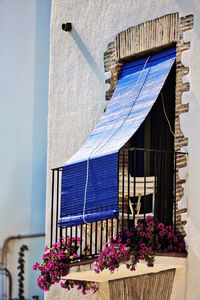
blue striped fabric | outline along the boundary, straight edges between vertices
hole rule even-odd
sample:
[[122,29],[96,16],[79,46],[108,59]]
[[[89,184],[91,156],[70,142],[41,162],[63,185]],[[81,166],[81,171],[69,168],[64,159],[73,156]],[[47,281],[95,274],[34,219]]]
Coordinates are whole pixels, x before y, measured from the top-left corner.
[[[115,217],[119,215],[118,200],[118,152],[133,135],[143,122],[150,111],[160,92],[175,60],[176,54],[176,48],[171,49],[155,54],[151,57],[124,64],[122,68],[120,77],[117,86],[106,110],[96,127],[87,140],[77,153],[69,159],[63,169],[61,199],[61,209],[59,223],[59,227],[66,227],[84,223],[84,219],[88,222],[106,219]],[[88,174],[88,184],[85,197],[86,178]],[[86,205],[84,218],[83,217],[84,197]],[[89,167],[87,173],[87,160]]]

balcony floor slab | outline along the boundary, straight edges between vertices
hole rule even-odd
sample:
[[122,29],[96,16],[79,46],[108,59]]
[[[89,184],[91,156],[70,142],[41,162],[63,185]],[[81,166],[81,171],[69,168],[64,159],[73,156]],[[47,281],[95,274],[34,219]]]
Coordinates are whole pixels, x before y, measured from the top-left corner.
[[126,264],[121,264],[119,268],[112,273],[108,270],[104,270],[97,275],[94,271],[93,263],[89,263],[84,265],[75,266],[71,268],[71,272],[67,275],[67,279],[78,280],[90,281],[101,282],[119,279],[129,277],[141,275],[151,273],[155,273],[171,269],[184,269],[186,265],[186,257],[182,256],[161,255],[156,255],[154,265],[154,267],[148,267],[145,262],[139,262],[136,267],[136,271],[131,271],[126,268]]

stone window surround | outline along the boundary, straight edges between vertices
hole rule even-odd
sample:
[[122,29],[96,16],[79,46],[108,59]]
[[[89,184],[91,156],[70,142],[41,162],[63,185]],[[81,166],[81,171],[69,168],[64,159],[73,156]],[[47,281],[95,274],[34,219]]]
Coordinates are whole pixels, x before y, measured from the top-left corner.
[[[190,68],[184,66],[181,61],[181,54],[185,51],[190,49],[190,42],[184,42],[183,33],[193,28],[194,19],[193,15],[187,15],[180,18],[178,13],[171,13],[163,16],[129,28],[121,32],[116,35],[114,41],[110,42],[104,55],[104,66],[105,72],[110,72],[110,78],[106,79],[106,83],[110,83],[110,87],[106,92],[106,100],[110,100],[118,81],[121,67],[125,61],[143,56],[147,53],[159,51],[168,47],[173,44],[176,45],[176,77],[175,100],[175,122],[174,126],[176,139],[175,140],[175,151],[180,151],[181,147],[188,146],[188,140],[183,133],[180,126],[180,114],[188,112],[189,108],[189,103],[183,104],[181,100],[184,92],[189,91],[190,86],[188,82],[183,82],[182,77],[188,74]],[[187,162],[186,157],[184,158],[180,157],[177,161],[176,170],[176,223],[178,228],[185,234],[184,227],[186,221],[181,220],[181,215],[187,212],[187,208],[179,209],[179,204],[184,194],[184,189],[182,185],[186,182],[186,178],[179,178],[179,172],[180,168],[187,167]]]

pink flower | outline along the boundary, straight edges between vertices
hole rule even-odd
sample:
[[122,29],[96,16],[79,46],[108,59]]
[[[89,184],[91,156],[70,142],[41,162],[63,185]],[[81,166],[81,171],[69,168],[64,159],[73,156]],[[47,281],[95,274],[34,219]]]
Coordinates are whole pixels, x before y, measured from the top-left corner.
[[97,262],[96,260],[93,264],[96,268],[97,265]]
[[163,229],[164,228],[164,224],[163,223],[159,223],[158,226],[159,229]]
[[138,222],[136,227],[138,228],[142,228],[142,223],[140,221]]
[[178,242],[178,238],[175,236],[174,235],[173,240],[176,244]]
[[105,253],[108,253],[109,252],[109,248],[105,247],[104,250]]
[[50,270],[50,266],[48,264],[45,266],[45,270],[48,271]]
[[172,233],[170,232],[169,231],[167,235],[169,239],[170,238],[172,237]]
[[94,268],[95,273],[99,274],[100,272],[98,268]]
[[159,243],[157,243],[158,250],[159,249],[161,248],[161,244]]
[[162,231],[160,231],[159,234],[161,237],[165,235],[166,234]]
[[148,225],[150,228],[154,226],[154,222],[152,221],[151,220],[148,224]]
[[148,263],[147,266],[149,267],[153,267],[153,263]]
[[148,222],[153,221],[153,217],[151,216],[147,216],[146,219],[147,224]]

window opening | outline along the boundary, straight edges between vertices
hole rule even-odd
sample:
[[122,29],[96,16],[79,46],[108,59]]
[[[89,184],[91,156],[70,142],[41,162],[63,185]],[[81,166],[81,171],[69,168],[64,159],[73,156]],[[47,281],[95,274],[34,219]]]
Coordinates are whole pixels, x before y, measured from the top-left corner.
[[[137,178],[146,176],[147,177],[156,176],[157,180],[156,189],[157,187],[157,201],[155,201],[155,216],[167,224],[172,224],[173,220],[173,194],[174,158],[174,137],[170,130],[168,122],[169,120],[172,132],[174,132],[175,110],[175,90],[176,68],[175,64],[174,64],[165,83],[159,96],[145,120],[130,140],[130,148],[147,149],[162,151],[157,153],[156,162],[157,166],[155,171],[155,152],[151,151],[146,151],[146,158],[144,158],[144,151],[136,151],[136,158],[135,175],[134,172],[134,153],[130,151],[129,162],[129,172],[132,177],[136,176]],[[153,208],[152,206],[153,198],[153,194],[147,195],[141,197],[141,202],[140,213],[142,214],[152,212]],[[131,200],[134,204],[136,209],[138,199],[134,199],[131,196]],[[144,203],[144,197],[145,199],[145,206]],[[144,159],[146,160],[144,165]],[[166,115],[168,119],[167,122]]]

